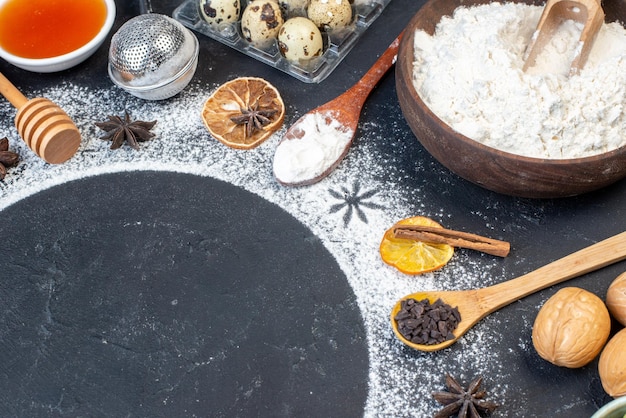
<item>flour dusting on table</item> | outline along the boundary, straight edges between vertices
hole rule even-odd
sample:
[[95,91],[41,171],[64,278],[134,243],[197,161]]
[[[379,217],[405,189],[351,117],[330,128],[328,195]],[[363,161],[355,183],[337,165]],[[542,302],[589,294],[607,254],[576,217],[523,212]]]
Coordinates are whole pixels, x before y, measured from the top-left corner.
[[[419,353],[405,347],[393,336],[388,317],[395,301],[409,293],[428,288],[461,289],[492,284],[504,279],[497,258],[459,250],[442,270],[415,277],[402,274],[380,261],[378,246],[385,230],[401,218],[418,215],[431,217],[446,225],[448,212],[444,207],[432,212],[424,211],[423,184],[418,183],[409,188],[400,186],[402,178],[409,176],[368,144],[385,140],[391,147],[401,149],[416,139],[406,138],[390,125],[363,124],[346,160],[331,175],[315,185],[302,188],[281,187],[272,176],[272,162],[275,150],[285,127],[256,149],[245,151],[228,148],[211,137],[201,123],[200,110],[212,87],[191,87],[175,98],[161,102],[147,102],[125,95],[115,88],[94,90],[67,84],[44,91],[27,93],[32,96],[42,95],[56,102],[72,116],[83,136],[83,143],[74,157],[62,165],[48,165],[33,154],[18,137],[8,117],[0,119],[0,136],[9,135],[12,149],[20,153],[22,160],[0,183],[0,210],[34,193],[68,181],[105,173],[138,170],[155,170],[180,172],[220,179],[248,190],[280,206],[312,230],[336,259],[355,293],[367,332],[370,368],[369,392],[365,412],[366,417],[429,417],[440,408],[430,395],[431,391],[444,389],[444,373],[449,372],[466,383],[480,373],[485,376],[484,386],[492,400],[505,404],[510,397],[520,397],[519,388],[510,396],[510,356],[522,355],[517,352],[497,354],[490,349],[502,339],[500,317],[495,314],[482,322],[451,348],[437,353]],[[157,120],[154,139],[140,144],[139,152],[126,146],[116,150],[109,150],[110,142],[99,139],[102,133],[92,122],[106,119],[107,114],[122,115],[126,109],[133,119]],[[13,110],[7,103],[0,103],[0,115],[12,115]],[[530,333],[529,329],[520,329],[520,347]],[[508,405],[508,413],[519,416],[514,406]]]

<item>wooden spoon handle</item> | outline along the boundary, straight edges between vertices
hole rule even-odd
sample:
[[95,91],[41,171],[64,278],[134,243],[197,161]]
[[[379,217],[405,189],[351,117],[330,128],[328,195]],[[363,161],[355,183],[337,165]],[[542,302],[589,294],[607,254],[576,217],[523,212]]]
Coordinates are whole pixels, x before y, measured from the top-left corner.
[[29,100],[0,72],[0,92],[15,108],[20,109]]
[[577,3],[579,3],[585,7],[587,11],[586,21],[580,36],[580,42],[582,45],[574,59],[571,65],[571,73],[574,74],[580,72],[586,63],[594,43],[600,30],[605,18],[605,14],[600,4],[599,0],[577,0]]
[[340,96],[334,102],[341,101],[345,106],[353,109],[359,112],[370,93],[381,79],[395,63],[401,38],[404,32],[401,32],[398,36],[389,46],[357,83],[355,84]]
[[396,60],[399,46],[403,33],[402,31],[377,60],[373,65],[355,85],[358,86],[362,89],[369,92],[375,87],[380,80],[394,64]]
[[626,231],[580,250],[515,279],[492,286],[478,290],[480,302],[489,313],[537,291],[598,269],[622,260],[626,259]]

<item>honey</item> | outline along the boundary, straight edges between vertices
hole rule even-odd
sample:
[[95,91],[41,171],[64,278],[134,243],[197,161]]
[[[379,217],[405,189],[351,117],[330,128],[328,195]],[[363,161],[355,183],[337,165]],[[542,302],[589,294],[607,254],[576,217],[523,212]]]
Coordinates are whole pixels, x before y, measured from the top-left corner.
[[7,0],[3,4],[0,0],[0,46],[8,52],[19,57],[35,59],[48,58],[66,54],[83,46],[96,36],[105,23],[107,10],[104,0]]

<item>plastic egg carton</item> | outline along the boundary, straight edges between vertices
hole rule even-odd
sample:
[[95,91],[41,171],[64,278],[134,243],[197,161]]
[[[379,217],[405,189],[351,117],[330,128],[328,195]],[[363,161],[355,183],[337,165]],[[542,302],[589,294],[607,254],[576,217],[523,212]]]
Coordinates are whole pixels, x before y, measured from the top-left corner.
[[[284,72],[306,83],[319,83],[329,75],[349,52],[361,36],[382,12],[391,0],[354,0],[353,7],[353,24],[347,28],[330,32],[322,31],[324,39],[325,50],[322,55],[306,63],[291,63],[282,57],[276,41],[262,49],[248,43],[242,35],[240,21],[224,25],[216,30],[202,19],[199,8],[200,0],[187,0],[175,9],[172,16],[190,29],[214,39],[260,61]],[[241,6],[242,13],[245,8],[247,1],[243,0]],[[284,16],[285,20],[292,16]]]

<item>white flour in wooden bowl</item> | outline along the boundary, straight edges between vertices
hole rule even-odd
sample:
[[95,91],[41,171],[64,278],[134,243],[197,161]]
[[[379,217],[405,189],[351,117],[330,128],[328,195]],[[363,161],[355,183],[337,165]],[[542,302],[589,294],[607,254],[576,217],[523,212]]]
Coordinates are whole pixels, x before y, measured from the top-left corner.
[[569,20],[561,26],[551,42],[538,57],[536,65],[526,72],[522,71],[525,50],[535,30],[542,11],[542,7],[510,3],[491,3],[486,5],[457,8],[452,17],[441,18],[433,36],[421,31],[415,33],[414,87],[422,99],[436,115],[457,132],[491,147],[516,154],[541,158],[560,159],[582,157],[605,152],[626,145],[626,111],[626,31],[619,23],[603,24],[586,65],[577,75],[568,76],[573,55],[579,46],[581,24]]

